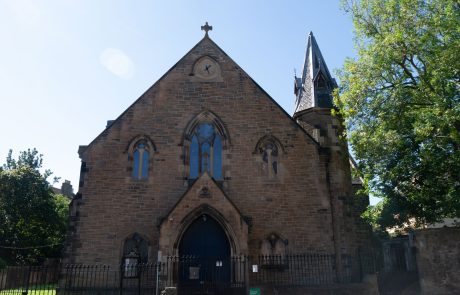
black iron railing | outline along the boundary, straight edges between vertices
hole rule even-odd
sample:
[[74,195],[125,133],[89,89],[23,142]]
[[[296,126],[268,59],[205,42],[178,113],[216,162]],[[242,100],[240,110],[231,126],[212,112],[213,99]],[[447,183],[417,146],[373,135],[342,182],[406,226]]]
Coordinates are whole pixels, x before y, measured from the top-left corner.
[[245,294],[248,286],[282,286],[289,287],[330,285],[340,283],[358,282],[367,273],[376,272],[376,264],[374,256],[364,255],[358,255],[354,256],[342,255],[339,260],[335,255],[324,253],[305,253],[299,254],[257,256],[253,257],[239,256],[227,258],[186,256],[182,257],[173,256],[163,257],[160,262],[149,264],[124,264],[116,266],[98,265],[67,265],[60,267],[9,267],[0,271],[0,295],[29,294],[52,295],[57,288],[61,294],[158,294],[167,287],[177,288],[179,294],[204,294],[208,293],[221,294]]
[[328,254],[308,253],[303,254],[283,255],[257,256],[257,259],[251,259],[251,270],[249,278],[252,284],[280,286],[308,286],[329,285],[337,283],[352,282],[352,260],[347,256],[342,257],[342,266],[339,271],[336,266],[337,261],[335,255]]
[[0,270],[0,294],[5,295],[15,295],[30,294],[51,295],[55,294],[57,286],[60,270],[58,265],[54,265],[52,266],[16,266],[10,267]]

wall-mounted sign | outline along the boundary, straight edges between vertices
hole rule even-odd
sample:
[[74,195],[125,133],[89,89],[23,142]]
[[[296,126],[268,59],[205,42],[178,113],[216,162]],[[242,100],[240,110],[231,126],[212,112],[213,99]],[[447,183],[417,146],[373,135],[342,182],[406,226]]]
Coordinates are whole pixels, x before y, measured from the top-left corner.
[[189,279],[191,280],[195,280],[199,279],[199,272],[200,268],[198,267],[189,267]]

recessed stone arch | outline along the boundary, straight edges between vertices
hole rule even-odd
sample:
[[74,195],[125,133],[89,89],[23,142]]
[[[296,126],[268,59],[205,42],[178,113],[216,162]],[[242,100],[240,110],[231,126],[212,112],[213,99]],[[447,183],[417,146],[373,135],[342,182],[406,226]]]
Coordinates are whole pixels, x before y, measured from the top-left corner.
[[196,219],[200,218],[204,215],[208,215],[212,218],[218,223],[225,233],[228,241],[230,245],[231,253],[233,254],[237,254],[241,252],[238,244],[236,235],[230,224],[220,212],[211,206],[207,204],[202,204],[196,208],[189,213],[181,222],[181,226],[179,227],[178,234],[174,243],[174,248],[176,252],[178,248],[184,234],[193,223]]
[[128,235],[121,241],[121,245],[120,249],[121,251],[120,256],[120,260],[127,255],[133,250],[137,251],[139,256],[142,263],[147,263],[151,257],[150,257],[150,241],[147,236],[137,232],[133,232]]
[[136,144],[137,143],[142,140],[146,140],[145,141],[149,146],[152,150],[152,151],[156,152],[157,150],[157,149],[152,139],[147,135],[141,134],[143,135],[138,135],[133,137],[128,143],[126,147],[124,152],[127,153],[132,153],[133,150]]
[[192,119],[189,122],[184,130],[182,138],[182,143],[183,145],[191,140],[191,135],[197,126],[201,123],[212,123],[216,128],[216,130],[223,139],[223,148],[226,149],[230,144],[230,138],[228,130],[223,122],[216,114],[209,110],[204,110],[198,114]]
[[260,153],[262,148],[263,148],[266,143],[272,143],[276,145],[285,155],[286,151],[284,146],[278,138],[271,134],[266,134],[259,139],[255,146],[253,153],[256,154]]
[[[231,250],[231,255],[247,254],[248,230],[248,225],[240,212],[235,206],[227,197],[213,180],[205,173],[193,184],[163,220],[160,225],[160,235],[159,246],[163,255],[178,255],[178,249],[181,238],[191,224],[198,218],[204,214],[206,214],[213,218],[222,228],[227,236]],[[206,191],[205,195],[201,192]]]
[[226,179],[227,167],[226,157],[230,143],[230,138],[228,130],[220,118],[215,114],[208,110],[201,112],[197,115],[189,122],[184,130],[182,138],[183,154],[183,178],[188,180],[188,185],[206,170],[213,177],[217,180],[222,182]]
[[276,232],[270,232],[261,242],[260,251],[262,255],[286,255],[287,253],[288,239]]
[[256,160],[260,167],[261,175],[263,175],[270,180],[281,179],[280,175],[282,170],[282,155],[286,153],[283,145],[279,139],[274,136],[270,134],[266,134],[266,135],[260,138],[257,143],[252,154],[256,155]]
[[129,179],[147,181],[152,178],[148,176],[152,174],[154,153],[156,153],[157,149],[153,141],[149,136],[145,135],[137,135],[130,140],[126,147],[124,152],[127,153],[127,164],[126,171],[129,172]]

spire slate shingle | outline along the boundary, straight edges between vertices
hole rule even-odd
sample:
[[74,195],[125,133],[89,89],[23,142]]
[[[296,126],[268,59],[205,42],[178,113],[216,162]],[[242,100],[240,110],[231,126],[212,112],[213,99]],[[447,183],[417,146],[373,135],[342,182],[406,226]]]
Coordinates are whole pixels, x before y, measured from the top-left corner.
[[294,92],[296,96],[296,104],[295,113],[314,107],[331,108],[332,106],[332,91],[337,85],[335,79],[331,76],[314,36],[311,31],[308,36],[308,40],[305,59],[301,77],[295,77]]

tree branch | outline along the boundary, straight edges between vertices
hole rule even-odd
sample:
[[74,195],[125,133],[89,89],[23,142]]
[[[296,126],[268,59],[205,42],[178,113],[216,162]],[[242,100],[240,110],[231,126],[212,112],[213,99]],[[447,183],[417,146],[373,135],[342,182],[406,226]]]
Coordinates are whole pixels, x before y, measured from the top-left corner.
[[397,64],[400,65],[404,72],[408,77],[412,81],[413,85],[417,85],[418,84],[417,81],[413,75],[406,66],[405,63],[406,60],[408,60],[406,56],[404,56],[403,61]]

